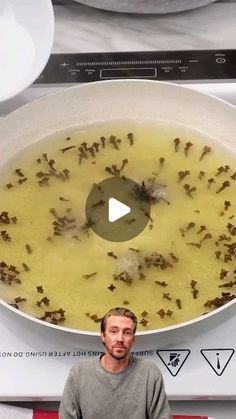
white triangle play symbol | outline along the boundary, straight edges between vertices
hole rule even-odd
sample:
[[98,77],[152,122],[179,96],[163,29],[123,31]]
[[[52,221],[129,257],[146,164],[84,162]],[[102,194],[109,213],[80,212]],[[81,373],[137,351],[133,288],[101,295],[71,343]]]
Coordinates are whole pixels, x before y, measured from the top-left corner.
[[121,218],[131,212],[131,211],[130,207],[124,204],[120,201],[119,201],[114,198],[109,198],[108,205],[108,216],[109,222],[113,222]]

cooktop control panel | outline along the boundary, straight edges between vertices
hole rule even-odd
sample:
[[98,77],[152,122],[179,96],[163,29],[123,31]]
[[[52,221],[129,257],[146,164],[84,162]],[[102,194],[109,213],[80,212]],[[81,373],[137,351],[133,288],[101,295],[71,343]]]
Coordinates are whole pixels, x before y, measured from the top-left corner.
[[178,51],[158,51],[91,53],[82,53],[52,54],[44,70],[35,82],[35,84],[80,83],[91,82],[100,80],[123,79],[144,79],[168,81],[183,81],[196,80],[207,81],[211,80],[236,81],[236,49],[234,50],[212,50]]

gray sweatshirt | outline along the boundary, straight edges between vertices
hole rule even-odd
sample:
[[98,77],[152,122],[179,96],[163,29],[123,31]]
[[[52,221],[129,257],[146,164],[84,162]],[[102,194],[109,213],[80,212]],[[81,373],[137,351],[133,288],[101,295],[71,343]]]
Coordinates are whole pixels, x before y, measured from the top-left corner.
[[163,380],[161,373],[157,366],[152,362],[147,360],[131,357],[129,365],[122,371],[118,373],[109,372],[103,368],[99,358],[94,358],[77,362],[72,368],[66,382],[59,411],[59,419],[163,419],[171,419],[170,408],[166,397]]

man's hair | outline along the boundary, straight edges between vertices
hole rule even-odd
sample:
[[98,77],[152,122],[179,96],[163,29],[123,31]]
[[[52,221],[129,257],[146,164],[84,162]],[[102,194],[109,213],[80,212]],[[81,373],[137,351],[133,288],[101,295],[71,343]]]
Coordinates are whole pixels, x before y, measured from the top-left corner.
[[104,333],[106,329],[107,323],[108,318],[112,316],[123,316],[129,318],[133,321],[134,327],[134,334],[136,331],[138,321],[136,315],[132,312],[129,309],[125,308],[116,307],[111,309],[106,313],[102,319],[101,324],[101,332]]

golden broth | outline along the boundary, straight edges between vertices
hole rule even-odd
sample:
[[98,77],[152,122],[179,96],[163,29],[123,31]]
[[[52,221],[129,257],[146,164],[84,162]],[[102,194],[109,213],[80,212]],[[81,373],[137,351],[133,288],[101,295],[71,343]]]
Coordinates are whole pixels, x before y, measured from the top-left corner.
[[[118,123],[90,126],[83,130],[57,134],[52,138],[47,138],[21,153],[2,170],[0,196],[0,264],[0,297],[8,303],[31,315],[49,322],[72,328],[89,331],[99,331],[99,320],[112,306],[126,306],[136,313],[140,322],[138,330],[150,330],[184,322],[199,316],[234,298],[235,290],[235,237],[236,189],[235,156],[231,156],[227,149],[198,133],[183,127],[171,127],[167,125],[142,123]],[[139,183],[154,177],[156,184],[165,185],[165,198],[152,205],[150,222],[141,234],[127,242],[112,242],[104,240],[87,228],[84,208],[86,199],[93,185],[111,176],[104,168],[116,164],[119,168],[124,158],[129,160],[121,174]],[[64,229],[61,235],[55,235],[55,222],[60,224],[60,218],[72,229]],[[133,279],[131,284],[113,277],[124,271]],[[83,141],[90,147],[95,142],[99,143],[98,152],[94,149],[83,154]],[[157,254],[161,255],[165,265],[157,264]],[[176,152],[174,138],[180,138],[180,143]],[[211,148],[200,159],[205,145]],[[133,133],[134,143],[127,137],[127,133]],[[102,148],[101,136],[107,138]],[[180,170],[185,173],[180,181]],[[117,138],[110,142],[111,134]]]

